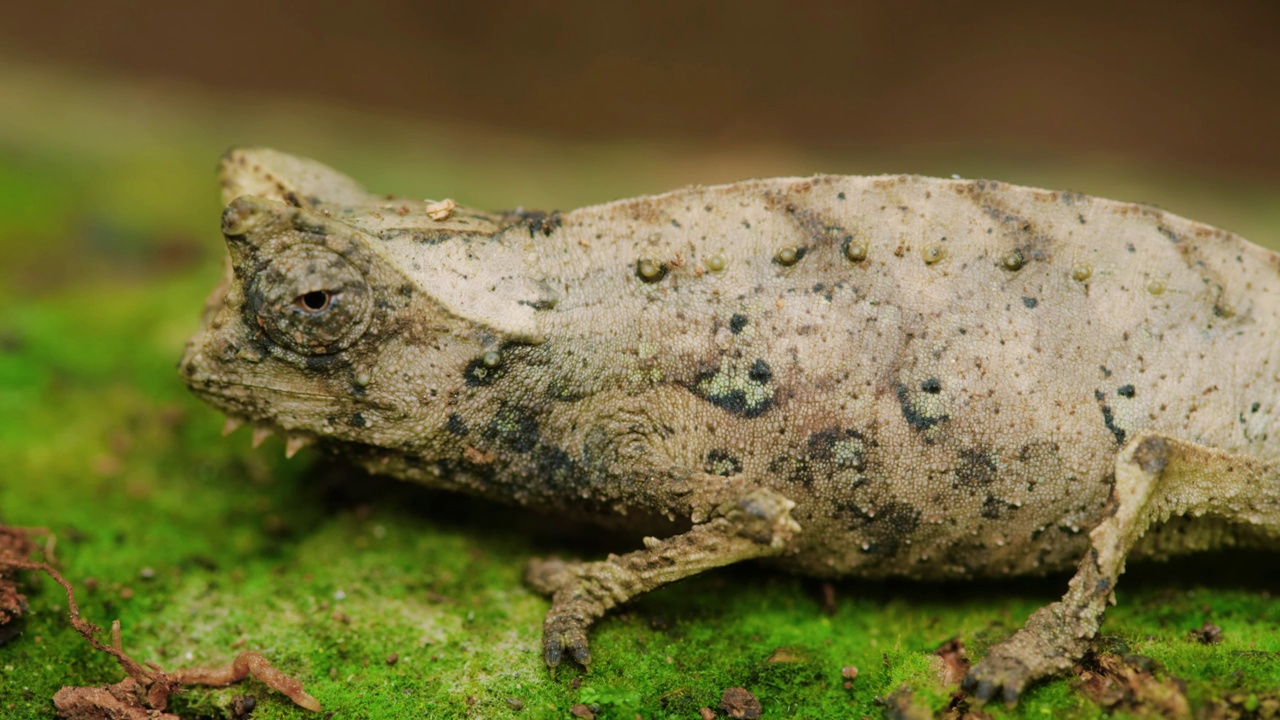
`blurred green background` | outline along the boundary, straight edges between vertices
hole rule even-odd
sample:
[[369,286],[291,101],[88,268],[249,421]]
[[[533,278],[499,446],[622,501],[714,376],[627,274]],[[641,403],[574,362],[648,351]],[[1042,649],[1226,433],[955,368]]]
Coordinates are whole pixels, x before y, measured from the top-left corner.
[[[630,549],[635,540],[562,529],[515,511],[361,475],[308,451],[287,464],[277,442],[252,451],[245,436],[219,437],[220,417],[188,396],[172,368],[220,269],[216,159],[230,145],[264,145],[323,160],[383,192],[454,199],[477,208],[564,208],[681,186],[772,175],[901,173],[978,176],[1152,203],[1280,248],[1280,5],[1271,2],[1079,4],[989,3],[474,3],[464,6],[386,1],[355,4],[97,2],[67,1],[6,6],[0,29],[0,523],[53,528],[62,569],[80,589],[84,615],[104,626],[119,617],[128,651],[167,667],[222,663],[252,648],[301,678],[334,717],[568,717],[576,703],[602,718],[696,717],[732,685],[753,691],[770,717],[919,716],[946,712],[952,689],[940,685],[931,652],[954,635],[977,657],[1063,589],[1065,578],[952,586],[842,581],[829,615],[818,583],[746,567],[717,572],[647,596],[598,626],[592,672],[547,674],[536,654],[543,602],[520,585],[522,563],[536,553],[593,556]],[[1155,658],[1155,683],[1185,697],[1191,713],[1206,717],[1262,717],[1280,698],[1280,615],[1276,555],[1223,555],[1131,568],[1104,627],[1107,648]],[[122,673],[70,632],[58,588],[33,578],[25,632],[0,648],[0,718],[52,718],[51,696],[61,685],[114,683]],[[1016,709],[986,708],[998,717],[1179,713],[1149,688],[1090,693],[1077,675],[1038,687]],[[254,681],[223,691],[192,690],[177,705],[185,716],[228,717],[233,696],[256,697],[255,719],[305,715]],[[1187,635],[1208,620],[1224,628],[1221,644],[1205,645]],[[846,689],[841,667],[860,668]]]

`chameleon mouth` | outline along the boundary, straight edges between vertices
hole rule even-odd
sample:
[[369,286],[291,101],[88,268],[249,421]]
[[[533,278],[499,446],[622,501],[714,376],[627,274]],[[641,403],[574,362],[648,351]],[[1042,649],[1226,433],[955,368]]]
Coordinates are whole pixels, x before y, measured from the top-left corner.
[[227,436],[244,426],[252,426],[252,445],[255,449],[276,432],[284,436],[286,457],[291,458],[304,447],[314,444],[319,437],[311,432],[285,427],[260,413],[262,406],[261,395],[276,394],[298,399],[329,400],[326,396],[318,394],[211,377],[201,369],[201,354],[196,343],[192,343],[181,364],[189,389],[200,398],[225,414],[226,419],[222,431],[223,436]]

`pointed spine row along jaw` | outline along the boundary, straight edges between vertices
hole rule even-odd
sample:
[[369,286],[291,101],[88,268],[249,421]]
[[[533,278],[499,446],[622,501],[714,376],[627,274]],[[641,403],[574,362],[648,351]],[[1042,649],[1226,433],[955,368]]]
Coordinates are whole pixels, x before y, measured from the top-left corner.
[[[285,431],[285,455],[287,459],[291,459],[304,448],[315,444],[315,438],[309,434]],[[269,424],[255,423],[253,427],[251,443],[253,448],[258,448],[278,430]],[[224,437],[229,435],[248,423],[246,420],[228,415],[221,432]]]

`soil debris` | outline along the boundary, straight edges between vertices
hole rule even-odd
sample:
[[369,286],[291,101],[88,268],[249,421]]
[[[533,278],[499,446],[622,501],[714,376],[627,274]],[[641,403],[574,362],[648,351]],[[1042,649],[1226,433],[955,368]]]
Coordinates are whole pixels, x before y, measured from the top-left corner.
[[728,717],[737,720],[756,720],[762,716],[762,705],[752,693],[741,687],[732,687],[724,690],[719,707]]
[[1206,620],[1200,628],[1189,631],[1189,636],[1194,640],[1207,645],[1219,644],[1223,638],[1223,631],[1221,627]]
[[934,654],[939,660],[938,674],[941,682],[945,687],[958,686],[969,670],[971,664],[968,658],[964,643],[958,638],[951,638],[936,649]]
[[844,689],[848,690],[852,689],[853,681],[858,677],[858,670],[857,666],[847,665],[842,667],[841,672],[841,676],[843,679],[843,685]]
[[1150,717],[1189,718],[1191,714],[1184,681],[1172,676],[1167,676],[1154,660],[1145,656],[1105,654],[1093,657],[1084,667],[1079,667],[1078,689],[1100,706],[1111,712],[1117,711]]
[[838,610],[838,605],[835,582],[827,581],[823,581],[820,587],[821,595],[821,605],[823,613],[828,616],[833,616],[837,614]]
[[802,648],[790,646],[779,647],[774,649],[766,660],[767,663],[795,663],[804,662],[809,660],[809,654]]
[[41,529],[24,529],[0,526],[0,646],[19,635],[21,625],[19,621],[28,609],[25,596],[19,592],[16,575],[18,569],[9,567],[5,562],[24,562],[37,551],[37,547],[29,536],[38,532],[48,532]]
[[1198,714],[1199,720],[1269,720],[1280,717],[1280,694],[1262,694],[1242,692],[1233,692],[1220,699],[1207,701]]
[[888,696],[876,699],[876,703],[882,707],[882,716],[888,720],[932,720],[934,715],[930,708],[915,697],[910,688],[904,685],[900,687]]
[[[92,647],[113,657],[128,676],[119,683],[98,687],[64,687],[54,695],[54,704],[61,716],[70,720],[179,720],[176,716],[165,712],[170,696],[186,685],[228,686],[244,679],[251,674],[307,710],[318,711],[322,708],[316,699],[304,691],[300,681],[279,671],[257,652],[248,651],[241,652],[230,665],[216,668],[189,668],[166,672],[153,663],[141,664],[123,651],[119,621],[112,622],[109,644],[100,639],[103,630],[81,617],[72,585],[49,563],[27,560],[37,549],[28,536],[40,531],[0,526],[0,599],[10,598],[25,611],[25,599],[17,593],[14,575],[21,571],[43,571],[66,591],[71,625]],[[240,707],[257,704],[255,700],[243,698]]]

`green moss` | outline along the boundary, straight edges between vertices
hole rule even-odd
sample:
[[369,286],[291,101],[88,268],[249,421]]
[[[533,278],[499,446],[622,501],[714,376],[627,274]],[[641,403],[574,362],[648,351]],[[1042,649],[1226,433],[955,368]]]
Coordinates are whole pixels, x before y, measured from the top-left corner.
[[[551,677],[539,661],[540,623],[547,604],[521,585],[522,566],[530,556],[554,553],[590,557],[629,547],[625,540],[586,541],[519,512],[317,463],[307,451],[289,463],[277,441],[253,451],[245,434],[220,438],[221,418],[186,394],[172,368],[219,269],[213,158],[233,140],[190,120],[150,126],[151,146],[129,125],[112,130],[119,145],[60,144],[31,121],[27,142],[0,157],[0,394],[0,522],[54,529],[60,566],[78,587],[83,615],[104,626],[120,618],[128,652],[167,667],[226,663],[242,649],[255,649],[292,674],[340,718],[441,717],[565,717],[574,702],[597,707],[602,718],[696,717],[699,707],[716,707],[725,687],[746,686],[771,718],[879,715],[882,701],[907,686],[916,703],[940,711],[951,692],[939,684],[932,650],[957,635],[975,658],[1016,629],[1031,611],[1061,594],[1066,578],[945,586],[847,581],[838,584],[835,614],[823,614],[819,583],[750,567],[727,568],[648,595],[602,622],[593,634],[595,662],[589,675],[567,666]],[[1239,705],[1280,692],[1280,608],[1272,599],[1276,584],[1257,575],[1276,558],[1219,555],[1172,565],[1135,565],[1122,582],[1103,631],[1185,681],[1194,708],[1242,692]],[[651,179],[662,175],[636,149],[559,154],[564,181],[543,181],[549,161],[485,157],[473,164],[442,149],[435,176],[410,178],[395,147],[365,143],[326,154],[393,189],[443,187],[456,176],[476,202],[515,206],[528,187],[566,202],[637,190],[610,167],[645,167]],[[50,700],[60,686],[103,684],[123,676],[113,662],[90,649],[68,626],[63,594],[51,581],[32,578],[26,633],[0,649],[0,716],[53,718]],[[305,716],[281,697],[252,680],[225,690],[194,689],[174,700],[183,713],[220,715],[238,693],[257,696],[257,720]],[[991,708],[997,717],[1097,717],[1104,713],[1064,679],[1034,688],[1016,709]],[[286,141],[292,134],[268,124],[230,127],[255,140]],[[1223,643],[1205,646],[1187,635],[1208,619],[1224,628]],[[1269,194],[1239,215],[1277,227]],[[330,136],[314,129],[291,145],[317,146]],[[859,672],[847,690],[840,670],[847,665]]]

